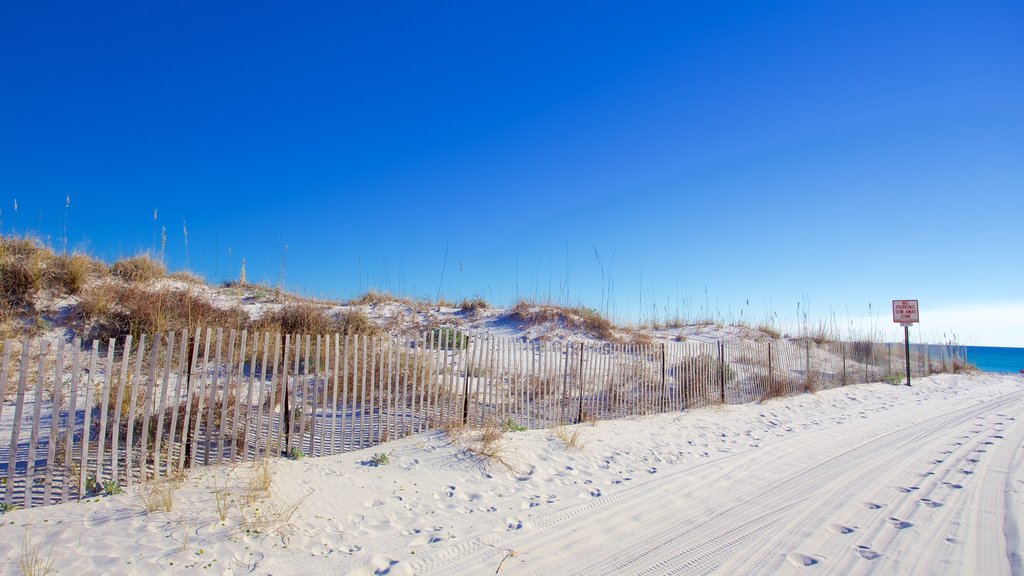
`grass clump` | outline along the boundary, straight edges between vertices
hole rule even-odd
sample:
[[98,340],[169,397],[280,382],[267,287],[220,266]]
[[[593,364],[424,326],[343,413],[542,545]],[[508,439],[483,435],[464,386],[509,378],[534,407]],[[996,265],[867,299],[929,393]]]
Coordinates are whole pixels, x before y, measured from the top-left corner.
[[891,385],[900,385],[906,382],[906,376],[901,374],[895,373],[891,373],[887,374],[883,377],[883,381]]
[[136,336],[171,330],[192,329],[202,326],[219,326],[227,329],[244,327],[248,321],[248,316],[239,307],[225,308],[217,307],[193,289],[174,287],[148,287],[136,284],[122,284],[98,283],[90,286],[82,295],[79,306],[81,328],[91,327],[93,336],[98,338],[119,337],[125,334]]
[[504,429],[498,424],[494,418],[488,418],[480,430],[475,442],[470,445],[470,451],[482,458],[486,463],[497,462],[510,471],[514,468],[508,460],[508,454],[504,439]]
[[614,339],[613,324],[594,309],[580,306],[574,307],[539,304],[520,299],[508,312],[509,318],[529,327],[551,325],[574,331],[583,331],[595,338],[606,340]]
[[509,416],[501,425],[502,429],[506,432],[520,432],[528,430],[527,427],[518,423]]
[[339,315],[333,315],[321,305],[310,302],[296,302],[287,304],[276,310],[267,312],[254,324],[262,331],[275,331],[287,334],[331,334],[335,333],[348,334],[375,335],[380,331],[369,317],[356,309]]
[[391,303],[412,304],[408,299],[402,298],[386,292],[382,292],[375,290],[371,290],[366,293],[355,298],[351,299],[347,302],[348,305],[369,306]]
[[166,269],[163,264],[153,259],[147,254],[140,254],[140,255],[116,261],[111,267],[110,271],[112,275],[127,282],[148,282],[157,279],[162,278],[166,276]]
[[215,508],[219,519],[222,523],[226,520],[230,505],[230,493],[226,486],[219,485],[215,477],[213,484],[213,496]]
[[563,425],[556,427],[553,431],[553,435],[565,444],[566,448],[571,449],[580,449],[584,446],[580,440],[580,427],[574,426],[572,427]]
[[124,491],[116,480],[110,479],[102,482],[102,489],[105,494],[110,495],[115,495],[120,494]]
[[282,530],[290,521],[302,501],[300,498],[298,501],[276,503],[270,499],[249,508],[243,508],[241,512],[240,529],[246,534],[251,536],[266,535]]
[[0,239],[0,294],[9,307],[32,309],[35,294],[43,288],[48,266],[53,257],[52,253],[36,240],[28,238],[5,238]]
[[474,315],[489,308],[489,304],[481,297],[476,297],[469,299],[463,299],[459,305],[459,309],[464,313],[470,315]]
[[287,455],[287,459],[296,461],[304,459],[306,455],[299,447],[294,446],[288,450]]
[[373,466],[381,466],[389,464],[389,454],[383,452],[375,453],[375,454],[367,460],[367,464]]
[[781,338],[781,332],[776,328],[768,324],[762,324],[757,327],[758,331],[774,340],[777,340]]
[[76,253],[69,256],[55,256],[53,263],[53,273],[50,283],[62,293],[73,295],[78,295],[83,291],[89,278],[106,276],[107,267],[101,262],[80,253]]
[[21,554],[19,558],[19,568],[23,576],[42,576],[53,572],[53,565],[56,559],[53,552],[54,545],[51,545],[49,552],[44,557],[40,545],[32,542],[27,528],[22,542],[21,549]]
[[173,496],[179,485],[174,480],[168,479],[154,480],[143,484],[140,488],[139,495],[146,513],[161,512],[170,512],[173,508]]

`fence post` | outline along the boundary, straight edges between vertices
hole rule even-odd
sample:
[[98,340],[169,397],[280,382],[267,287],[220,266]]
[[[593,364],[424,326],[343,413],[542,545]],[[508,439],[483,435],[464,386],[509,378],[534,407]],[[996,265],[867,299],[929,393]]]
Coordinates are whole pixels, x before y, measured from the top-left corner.
[[847,378],[846,355],[846,344],[844,341],[841,346],[842,360],[843,373],[842,382],[843,386],[847,386]]
[[810,343],[811,341],[809,337],[805,341],[805,392],[810,392]]
[[563,383],[559,405],[559,424],[565,424],[565,410],[567,387],[567,381],[569,370],[571,343],[566,343],[565,352],[565,361],[563,373]]
[[578,410],[578,416],[576,420],[577,424],[582,421],[582,413],[584,398],[584,371],[583,367],[584,355],[584,343],[580,341],[580,363],[579,367],[580,389],[580,396]]
[[770,389],[774,387],[773,372],[772,360],[771,347],[771,340],[769,339],[767,343],[768,361],[768,384]]
[[725,376],[724,353],[724,344],[720,339],[718,342],[719,368],[719,373],[721,389],[721,401],[724,405],[726,401],[726,383]]
[[661,343],[661,411],[666,412],[667,397],[666,380],[666,347],[665,343]]
[[[468,422],[469,400],[469,391],[470,383],[469,385],[470,376],[469,353],[468,351],[469,343],[467,338],[467,342],[465,350],[466,364],[465,372],[464,389],[463,417],[462,420],[465,426]],[[453,349],[453,359],[455,354]]]
[[[186,402],[190,404],[192,400],[190,385],[193,367],[195,340],[195,335],[189,337],[187,369],[185,382],[186,398]],[[184,467],[191,468],[191,441],[192,433],[187,423],[184,423],[184,435],[183,439],[184,461]]]

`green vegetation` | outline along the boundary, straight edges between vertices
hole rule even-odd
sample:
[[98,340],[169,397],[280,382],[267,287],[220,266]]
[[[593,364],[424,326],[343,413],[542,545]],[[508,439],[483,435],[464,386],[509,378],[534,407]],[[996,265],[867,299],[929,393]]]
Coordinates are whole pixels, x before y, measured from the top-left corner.
[[465,333],[456,329],[447,327],[432,329],[427,338],[427,345],[439,349],[464,349],[468,346],[469,338]]
[[528,430],[527,427],[517,423],[509,416],[501,425],[502,429],[506,432],[520,432]]

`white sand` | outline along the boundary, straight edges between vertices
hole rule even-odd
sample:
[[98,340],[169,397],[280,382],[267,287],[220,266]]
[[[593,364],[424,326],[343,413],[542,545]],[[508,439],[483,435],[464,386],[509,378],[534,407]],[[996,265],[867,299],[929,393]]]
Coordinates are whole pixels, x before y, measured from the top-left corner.
[[[245,514],[269,516],[298,501],[296,513],[269,532],[250,534],[243,532],[241,495],[253,467],[197,470],[175,493],[173,512],[147,514],[142,510],[137,489],[95,501],[16,511],[0,516],[0,557],[3,574],[16,574],[26,532],[45,554],[52,548],[57,574],[495,574],[549,574],[1023,574],[1019,522],[1024,516],[1024,377],[942,375],[916,380],[913,389],[879,384],[837,389],[770,402],[606,422],[580,428],[581,449],[570,450],[549,431],[506,433],[503,450],[515,471],[482,460],[438,433],[414,436],[373,449],[328,458],[273,462],[272,498],[245,508]],[[226,521],[219,522],[211,493],[215,479],[235,494]],[[377,467],[361,464],[376,452],[389,452],[389,464]]]

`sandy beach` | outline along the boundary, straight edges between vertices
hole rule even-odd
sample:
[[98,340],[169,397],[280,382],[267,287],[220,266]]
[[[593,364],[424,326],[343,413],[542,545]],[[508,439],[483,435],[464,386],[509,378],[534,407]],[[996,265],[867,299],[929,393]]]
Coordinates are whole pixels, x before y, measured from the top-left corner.
[[882,384],[853,386],[764,402],[586,424],[559,430],[504,432],[489,459],[473,451],[479,431],[430,432],[341,456],[271,461],[269,493],[251,493],[258,467],[251,464],[198,469],[174,487],[170,512],[146,512],[142,500],[144,485],[113,496],[3,514],[0,547],[5,574],[16,574],[27,542],[61,574],[541,574],[1019,574],[1021,569],[1019,521],[1023,509],[1024,380],[1016,376],[979,374],[921,377],[912,388]]

